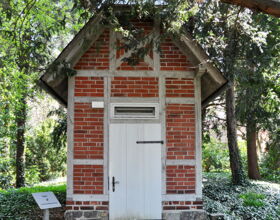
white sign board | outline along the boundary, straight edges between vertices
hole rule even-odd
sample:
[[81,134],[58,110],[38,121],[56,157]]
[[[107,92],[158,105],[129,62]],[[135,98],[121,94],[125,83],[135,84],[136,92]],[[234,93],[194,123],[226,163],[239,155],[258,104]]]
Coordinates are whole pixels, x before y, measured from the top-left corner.
[[92,108],[104,108],[104,102],[102,101],[96,101],[92,102]]
[[52,208],[61,207],[61,205],[59,201],[57,199],[53,192],[41,192],[39,193],[32,193],[32,195],[36,202],[40,208],[41,209],[47,209]]

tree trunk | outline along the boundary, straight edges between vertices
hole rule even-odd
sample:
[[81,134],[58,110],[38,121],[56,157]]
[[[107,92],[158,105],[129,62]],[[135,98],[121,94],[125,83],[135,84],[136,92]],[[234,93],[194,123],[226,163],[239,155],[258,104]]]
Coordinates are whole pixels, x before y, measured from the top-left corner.
[[241,185],[245,183],[245,177],[243,173],[242,163],[241,161],[240,154],[237,143],[236,125],[235,108],[234,88],[232,84],[229,89],[226,92],[226,110],[227,132],[228,144],[230,160],[230,164],[232,175],[232,183],[236,185]]
[[256,180],[260,179],[260,174],[258,164],[257,147],[256,143],[257,139],[257,135],[256,124],[254,120],[250,120],[250,118],[247,123],[247,133],[246,131],[247,139],[247,152],[248,170],[248,176],[250,179],[254,179]]
[[23,97],[16,112],[16,123],[17,127],[16,142],[16,188],[22,187],[25,186],[25,168],[24,170],[25,165],[24,161],[25,161],[24,153],[25,145],[24,147],[25,139],[25,133],[26,117],[27,113],[26,102],[26,97]]

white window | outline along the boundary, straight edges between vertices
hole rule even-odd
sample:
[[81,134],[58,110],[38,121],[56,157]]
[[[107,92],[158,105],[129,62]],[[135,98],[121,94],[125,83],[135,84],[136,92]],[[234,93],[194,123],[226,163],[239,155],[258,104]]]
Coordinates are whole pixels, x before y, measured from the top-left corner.
[[115,103],[111,104],[111,118],[118,119],[157,119],[159,114],[158,105],[157,103]]

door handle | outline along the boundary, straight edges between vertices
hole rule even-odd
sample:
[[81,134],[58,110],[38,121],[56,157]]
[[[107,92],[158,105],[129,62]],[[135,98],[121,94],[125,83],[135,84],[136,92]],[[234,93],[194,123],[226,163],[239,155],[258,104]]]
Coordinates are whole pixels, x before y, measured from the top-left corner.
[[115,184],[119,184],[119,181],[115,181],[115,177],[113,175],[112,180],[112,191],[115,192]]

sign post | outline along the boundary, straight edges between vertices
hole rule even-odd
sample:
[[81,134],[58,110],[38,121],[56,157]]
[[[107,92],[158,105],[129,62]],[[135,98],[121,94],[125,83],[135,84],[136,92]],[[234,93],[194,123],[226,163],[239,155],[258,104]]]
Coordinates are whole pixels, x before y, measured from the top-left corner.
[[49,220],[49,209],[44,209],[43,214],[43,220]]
[[57,199],[53,192],[41,192],[39,193],[32,193],[32,195],[39,207],[39,208],[44,210],[43,213],[43,220],[49,220],[49,208],[52,208],[61,207],[61,205]]

